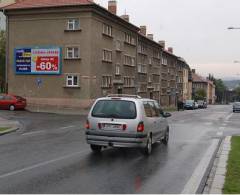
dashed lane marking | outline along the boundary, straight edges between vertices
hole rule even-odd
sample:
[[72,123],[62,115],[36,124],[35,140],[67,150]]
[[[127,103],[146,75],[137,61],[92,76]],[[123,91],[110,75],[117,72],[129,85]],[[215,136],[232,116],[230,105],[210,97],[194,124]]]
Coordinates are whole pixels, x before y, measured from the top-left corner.
[[85,151],[77,152],[67,155],[57,158],[47,161],[43,162],[21,169],[0,175],[0,179],[1,179],[11,176],[15,175],[28,171],[41,167],[51,164],[55,163],[59,161],[71,158],[77,156],[85,154],[87,151],[86,149]]
[[21,135],[25,136],[37,134],[44,133],[46,131],[42,130],[38,130],[40,131],[36,131],[27,133],[24,133]]
[[68,126],[64,127],[59,128],[61,129],[66,129],[76,127],[74,126]]
[[226,117],[226,121],[227,121],[232,117],[233,113],[232,113]]

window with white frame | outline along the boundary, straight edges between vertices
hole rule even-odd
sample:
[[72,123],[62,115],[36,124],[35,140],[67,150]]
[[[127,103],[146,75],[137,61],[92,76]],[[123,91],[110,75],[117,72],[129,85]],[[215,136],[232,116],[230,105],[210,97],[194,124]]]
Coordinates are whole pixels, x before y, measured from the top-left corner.
[[146,75],[147,71],[147,66],[142,64],[138,64],[138,73],[145,73]]
[[66,50],[66,58],[69,59],[76,59],[80,58],[80,51],[79,47],[67,47]]
[[69,19],[67,25],[67,30],[72,30],[72,31],[76,30],[80,30],[80,20],[78,19]]
[[116,64],[115,69],[115,75],[120,75],[120,65],[118,64]]
[[108,36],[112,37],[112,26],[105,24],[103,24],[103,33],[104,35],[108,35]]
[[136,41],[134,36],[128,33],[125,33],[125,42],[132,45],[136,45]]
[[130,56],[126,55],[124,57],[124,65],[133,66],[135,66],[135,57]]
[[79,76],[77,75],[67,75],[66,78],[66,87],[79,87]]
[[102,76],[102,87],[110,88],[112,85],[112,76]]
[[103,50],[103,61],[110,62],[112,62],[112,51],[104,49]]
[[136,85],[134,84],[135,78],[133,77],[124,77],[124,86],[127,87],[133,87]]
[[117,51],[121,51],[121,41],[117,40],[116,43],[116,49]]

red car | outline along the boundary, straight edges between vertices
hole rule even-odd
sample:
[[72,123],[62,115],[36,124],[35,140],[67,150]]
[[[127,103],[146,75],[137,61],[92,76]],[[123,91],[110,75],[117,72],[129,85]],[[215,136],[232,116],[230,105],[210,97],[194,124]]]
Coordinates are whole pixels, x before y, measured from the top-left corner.
[[26,103],[26,99],[19,96],[7,94],[0,94],[0,109],[10,110],[12,111],[18,109],[25,109],[26,105],[27,105]]

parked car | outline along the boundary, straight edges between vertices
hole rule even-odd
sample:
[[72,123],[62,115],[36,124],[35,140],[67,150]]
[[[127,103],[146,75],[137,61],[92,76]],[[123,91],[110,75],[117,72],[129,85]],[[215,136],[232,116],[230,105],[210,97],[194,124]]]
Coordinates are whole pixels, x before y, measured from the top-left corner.
[[233,112],[240,111],[240,102],[234,102],[233,107]]
[[27,105],[26,100],[26,99],[19,96],[8,94],[0,94],[0,109],[9,110],[13,111],[17,109],[25,109],[26,105]]
[[193,100],[186,100],[184,107],[186,109],[192,109],[192,110],[196,109],[195,105],[195,101]]
[[207,103],[203,100],[199,100],[197,101],[198,105],[198,108],[204,108],[202,109],[207,108]]
[[169,126],[166,118],[172,115],[169,113],[164,113],[157,101],[149,99],[144,99],[138,96],[124,95],[109,95],[108,97],[100,98],[95,101],[89,113],[86,124],[86,139],[88,144],[90,144],[91,148],[94,152],[100,152],[103,147],[128,147],[141,148],[144,153],[148,155],[152,152],[152,144],[161,141],[165,144],[168,144],[169,136]]

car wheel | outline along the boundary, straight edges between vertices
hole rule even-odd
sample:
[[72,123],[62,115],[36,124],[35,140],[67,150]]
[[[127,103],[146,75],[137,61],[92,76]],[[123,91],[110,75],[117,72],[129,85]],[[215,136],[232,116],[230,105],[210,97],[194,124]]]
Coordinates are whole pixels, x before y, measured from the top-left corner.
[[15,110],[15,106],[14,105],[10,105],[9,108],[10,111],[14,111]]
[[100,153],[102,148],[102,146],[92,145],[90,145],[92,151],[96,153]]
[[151,154],[152,150],[152,138],[150,135],[148,138],[146,147],[143,149],[143,154],[148,156],[149,155]]
[[167,129],[167,130],[164,137],[163,142],[164,145],[167,145],[169,140],[169,129]]

